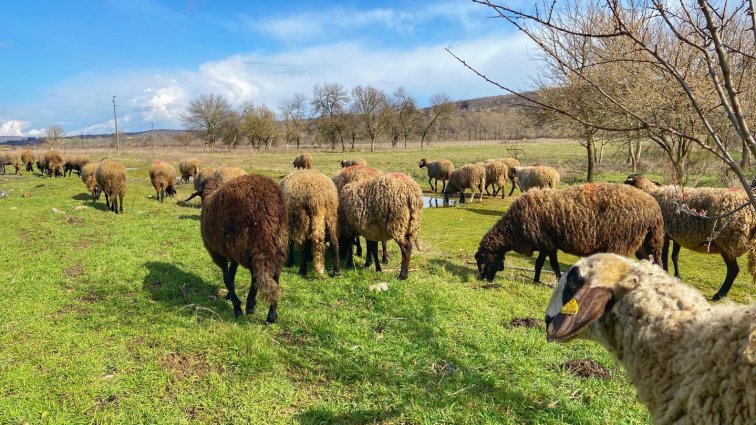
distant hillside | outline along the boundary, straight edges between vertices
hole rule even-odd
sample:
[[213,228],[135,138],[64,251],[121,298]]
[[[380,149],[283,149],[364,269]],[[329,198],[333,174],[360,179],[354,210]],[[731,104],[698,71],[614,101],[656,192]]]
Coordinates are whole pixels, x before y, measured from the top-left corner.
[[[510,109],[518,109],[523,107],[527,102],[527,101],[518,96],[511,94],[502,95],[462,100],[453,103],[462,111],[483,111],[498,112]],[[534,96],[536,92],[524,92],[523,95],[528,96]]]

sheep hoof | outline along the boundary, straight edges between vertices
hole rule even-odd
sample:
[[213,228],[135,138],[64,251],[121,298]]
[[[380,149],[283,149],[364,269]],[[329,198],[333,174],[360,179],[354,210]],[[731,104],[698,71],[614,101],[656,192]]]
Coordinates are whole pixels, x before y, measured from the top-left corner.
[[254,314],[256,310],[256,306],[252,305],[254,306],[249,307],[249,306],[247,307],[245,313],[248,315]]
[[271,311],[269,311],[268,315],[266,318],[266,323],[271,324],[275,323],[277,320],[277,315],[275,312]]
[[398,280],[406,280],[408,277],[408,275],[406,274],[401,274],[398,276]]
[[243,316],[241,308],[240,307],[237,309],[238,308],[234,308],[234,315],[235,319],[237,319]]
[[720,300],[726,296],[727,295],[723,295],[718,292],[712,297],[712,301],[715,302]]
[[342,274],[340,270],[335,270],[332,275],[334,277],[342,276],[340,275]]

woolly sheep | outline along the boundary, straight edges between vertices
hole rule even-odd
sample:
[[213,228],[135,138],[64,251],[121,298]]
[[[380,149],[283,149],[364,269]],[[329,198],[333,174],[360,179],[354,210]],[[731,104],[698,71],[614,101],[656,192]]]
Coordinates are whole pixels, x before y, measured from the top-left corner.
[[[390,173],[372,179],[350,183],[343,187],[339,199],[339,208],[341,221],[342,240],[351,241],[358,235],[364,236],[367,241],[367,256],[372,255],[375,262],[376,271],[381,271],[377,250],[377,241],[386,241],[392,239],[398,244],[402,254],[401,268],[399,279],[408,278],[409,264],[413,245],[417,247],[417,241],[423,209],[422,191],[419,185],[407,175],[400,173]],[[351,256],[351,248],[347,255]]]
[[[325,272],[325,264],[324,255],[326,238],[329,238],[334,257],[334,276],[340,275],[338,236],[338,195],[336,187],[330,178],[319,172],[311,170],[301,170],[288,174],[279,184],[287,204],[289,223],[289,239],[291,249],[295,243],[300,248],[301,258],[299,274],[305,276],[307,272],[307,261],[311,253],[314,271],[317,275],[322,276]],[[293,261],[292,248],[288,260]]]
[[176,176],[176,172],[173,166],[163,161],[155,161],[151,166],[149,173],[152,185],[156,192],[157,199],[162,203],[165,199],[165,195],[172,197],[176,194],[176,187],[177,181]]
[[66,174],[70,177],[74,169],[80,177],[83,166],[90,162],[89,158],[84,155],[73,155],[75,156],[68,157],[64,165],[64,170],[63,175],[65,176]]
[[194,182],[195,192],[183,202],[187,202],[197,196],[201,196],[206,181],[210,178],[217,180],[220,183],[227,182],[241,176],[247,175],[246,171],[237,167],[222,167],[218,168],[207,168],[202,170],[196,177]]
[[294,159],[293,166],[298,169],[311,169],[313,160],[311,154],[307,153],[303,153]]
[[6,165],[12,165],[15,169],[15,174],[22,175],[21,161],[19,158],[18,154],[9,152],[7,153],[0,153],[0,174],[6,174]]
[[500,161],[488,161],[483,164],[486,170],[485,189],[487,195],[491,195],[490,194],[488,189],[490,185],[493,191],[493,196],[496,196],[501,189],[502,193],[502,200],[505,196],[506,192],[505,188],[508,180],[508,169],[505,163]]
[[496,273],[503,270],[505,254],[511,250],[529,256],[535,251],[539,252],[535,265],[534,282],[539,282],[541,270],[547,256],[558,280],[560,276],[557,249],[572,255],[585,256],[600,252],[610,252],[627,256],[637,255],[641,258],[652,257],[655,262],[659,262],[664,237],[662,216],[659,206],[651,196],[639,190],[621,184],[598,183],[576,186],[560,191],[549,189],[533,190],[522,195],[513,202],[509,209],[482,239],[475,257],[481,279],[493,280]]
[[202,168],[199,172],[195,177],[193,182],[194,186],[195,192],[199,192],[205,180],[213,176],[216,170],[217,169],[210,167]]
[[95,172],[95,179],[100,189],[105,195],[107,209],[112,211],[118,214],[118,212],[123,213],[123,201],[126,191],[126,168],[122,163],[105,159],[99,163]]
[[638,399],[648,407],[654,424],[756,424],[756,303],[748,306],[709,304],[699,292],[670,277],[661,269],[647,262],[637,262],[611,254],[598,254],[580,260],[564,275],[555,289],[545,315],[548,341],[564,342],[574,338],[595,340],[620,361],[638,392]]
[[212,177],[206,181],[203,188],[203,207],[200,218],[201,233],[204,245],[213,260],[222,270],[224,283],[236,317],[242,314],[241,303],[235,291],[235,275],[239,264],[251,271],[251,286],[246,302],[246,314],[255,312],[256,298],[258,291],[262,300],[270,305],[266,320],[270,324],[277,320],[277,308],[281,295],[279,280],[288,246],[288,215],[285,201],[278,185],[269,178],[258,175],[245,175],[224,183]]
[[[681,204],[685,204],[694,211],[705,211],[705,215],[716,216],[732,211],[749,200],[743,190],[719,188],[682,188],[674,186],[658,186],[644,176],[633,174],[628,177],[625,183],[637,187],[653,196],[660,205],[664,220],[666,236],[674,242],[672,258],[675,269],[675,275],[679,278],[678,257],[680,246],[697,252],[714,254],[720,253],[727,267],[726,277],[721,287],[712,299],[716,301],[726,296],[739,272],[737,258],[747,252],[749,257],[748,267],[752,277],[756,278],[756,244],[752,240],[756,232],[756,214],[751,207],[741,210],[724,220],[714,220],[697,217],[681,210]],[[667,248],[662,253],[662,264],[667,271]]]
[[[435,193],[437,192],[437,184],[440,179],[442,182],[442,193],[445,191],[446,185],[452,174],[455,168],[452,162],[444,159],[436,161],[429,161],[423,157],[418,164],[419,168],[427,167],[428,181],[432,191]],[[433,184],[435,179],[435,185]]]
[[355,159],[346,160],[342,160],[341,159],[340,164],[342,168],[346,168],[352,166],[365,166],[368,164],[367,163],[364,159],[360,158],[353,158]]
[[[509,173],[510,169],[521,166],[521,163],[516,158],[508,157],[503,158],[497,158],[492,161],[500,162],[506,165]],[[508,173],[508,178],[512,184],[512,188],[510,192],[510,197],[516,185],[515,181],[510,178]]]
[[30,150],[26,149],[22,151],[21,156],[21,160],[27,172],[32,172],[33,170],[33,164],[35,161],[35,157],[34,153]]
[[64,176],[64,168],[66,161],[66,159],[64,155],[58,151],[50,150],[43,155],[44,162],[42,164],[47,175],[51,177],[60,177]]
[[196,179],[197,174],[201,171],[201,164],[198,158],[190,158],[188,159],[184,159],[179,162],[179,169],[181,176],[182,181],[188,183],[190,178]]
[[[540,166],[516,167],[509,168],[508,175],[509,179],[517,183],[522,194],[533,188],[547,188],[556,189],[560,181],[560,176],[557,170],[551,167],[545,166]],[[514,190],[514,183],[509,195],[510,197]]]
[[100,195],[100,190],[95,178],[95,175],[98,164],[91,162],[83,166],[81,173],[81,178],[82,182],[86,185],[88,192],[92,194],[92,201],[94,202],[98,200]]
[[448,184],[445,187],[443,192],[444,196],[444,203],[448,203],[450,196],[460,192],[460,203],[465,203],[465,197],[464,192],[468,187],[472,193],[472,197],[471,201],[474,201],[476,188],[480,195],[480,199],[481,203],[486,176],[485,167],[479,164],[468,164],[454,170],[451,174]]

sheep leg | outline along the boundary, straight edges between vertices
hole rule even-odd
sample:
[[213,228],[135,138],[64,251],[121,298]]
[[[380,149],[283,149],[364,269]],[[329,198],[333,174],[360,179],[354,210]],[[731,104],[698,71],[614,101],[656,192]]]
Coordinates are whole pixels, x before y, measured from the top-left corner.
[[[266,318],[266,322],[268,323],[272,323],[276,322],[277,318],[277,304],[278,303],[274,302],[269,307],[268,313]],[[277,285],[278,284],[279,284],[280,273],[276,273],[273,277]]]
[[371,250],[370,249],[370,243],[371,242],[366,239],[366,245],[365,262],[364,267],[367,268],[371,267],[373,263],[373,259]]
[[110,211],[110,206],[108,193],[106,191],[105,195],[106,205],[106,210]]
[[294,242],[290,239],[289,244],[288,257],[286,262],[285,267],[293,267],[294,265]]
[[532,283],[540,283],[540,279],[541,271],[548,253],[548,252],[542,249],[539,253],[535,263],[535,275]]
[[123,213],[123,199],[124,195],[123,194],[119,194],[118,196],[119,200],[119,205],[120,213]]
[[[465,198],[464,191],[463,189],[460,193],[460,204],[464,204],[465,202]],[[474,196],[474,191],[473,194]]]
[[334,236],[335,232],[332,231],[330,234],[330,242],[333,253],[333,277],[341,275],[340,267],[339,244],[338,238]]
[[381,263],[385,265],[389,263],[389,258],[387,250],[387,241],[382,241],[382,259]]
[[550,265],[558,281],[560,280],[561,276],[560,266],[558,260],[557,255],[557,251],[555,250],[548,253]]
[[374,241],[366,240],[367,250],[367,256],[370,260],[370,265],[366,262],[365,268],[370,267],[374,260],[375,266],[375,272],[382,272],[380,262],[378,258],[378,242]]
[[668,271],[668,263],[669,247],[670,239],[669,237],[665,235],[661,253],[662,259],[662,267],[665,272]]
[[250,290],[247,297],[246,303],[246,307],[245,311],[247,315],[255,313],[256,307],[256,297],[258,289],[256,278],[255,280],[254,275],[250,270],[251,276],[252,274]]
[[446,180],[442,180],[442,193],[445,192],[446,184]]
[[436,191],[436,189],[433,184],[433,179],[431,178],[429,178],[429,185],[431,189],[431,191],[435,193]]
[[312,242],[308,239],[309,240],[305,240],[301,246],[301,252],[300,265],[298,273],[301,276],[306,276],[307,272],[307,266],[308,260],[310,256],[307,254],[311,253],[312,246]]
[[718,292],[712,297],[712,301],[717,301],[727,296],[728,293],[733,283],[739,272],[739,267],[737,263],[737,258],[733,257],[726,253],[722,252],[722,257],[727,267],[727,272],[725,280]]
[[401,263],[400,273],[398,277],[399,280],[404,280],[408,278],[409,266],[412,250],[412,241],[406,240],[404,244],[399,244],[402,256]]
[[241,304],[240,300],[237,295],[235,291],[235,275],[238,267],[238,263],[231,261],[229,266],[224,271],[224,283],[227,289],[233,306],[234,312],[234,316],[238,317],[242,315]]
[[676,242],[673,241],[672,255],[671,255],[674,268],[674,275],[676,278],[680,278],[679,267],[678,263],[679,255],[681,249],[681,245]]
[[362,245],[361,245],[359,236],[358,236],[354,238],[354,240],[353,244],[356,246],[357,256],[362,257],[363,254]]
[[508,195],[508,196],[512,196],[513,193],[515,189],[515,180],[512,180],[512,187]]
[[489,187],[491,187],[493,191],[494,189],[493,185],[488,185],[488,183],[485,187],[485,192],[487,196],[491,196],[491,193],[489,191]]

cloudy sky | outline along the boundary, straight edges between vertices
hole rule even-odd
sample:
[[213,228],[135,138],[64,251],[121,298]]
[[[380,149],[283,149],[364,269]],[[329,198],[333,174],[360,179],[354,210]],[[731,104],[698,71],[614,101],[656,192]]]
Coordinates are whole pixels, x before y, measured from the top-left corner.
[[443,92],[455,100],[500,94],[497,89],[465,69],[443,49],[447,47],[492,78],[522,90],[528,87],[532,50],[523,37],[499,19],[491,18],[491,10],[466,0],[416,1],[293,1],[283,2],[215,0],[70,0],[52,2],[5,2],[0,36],[0,135],[38,135],[51,124],[61,124],[69,134],[113,132],[111,96],[117,96],[119,129],[137,131],[149,129],[152,121],[156,128],[181,128],[179,117],[190,99],[204,93],[221,93],[236,105],[247,99],[276,109],[281,99],[300,91],[308,96],[316,83],[339,82],[348,88],[365,83],[390,92],[403,85],[423,106],[434,92]]

